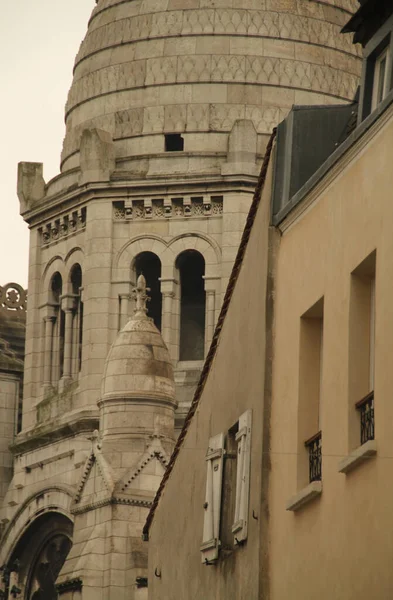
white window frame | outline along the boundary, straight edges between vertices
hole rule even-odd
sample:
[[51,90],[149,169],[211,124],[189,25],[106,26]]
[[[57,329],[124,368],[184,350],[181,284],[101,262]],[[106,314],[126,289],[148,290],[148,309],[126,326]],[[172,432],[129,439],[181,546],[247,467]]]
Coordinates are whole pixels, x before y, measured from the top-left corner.
[[222,497],[223,464],[225,451],[225,438],[223,432],[209,439],[209,444],[206,456],[207,467],[206,490],[204,509],[204,516],[203,537],[201,547],[201,561],[205,564],[210,564],[218,559],[221,544],[219,536],[220,532],[221,505]]
[[237,462],[236,493],[234,522],[232,526],[232,530],[235,545],[242,543],[247,539],[248,531],[249,498],[250,482],[251,443],[252,411],[248,410],[239,417],[238,426],[238,431],[235,438],[237,445]]
[[[391,61],[390,48],[388,44],[380,54],[376,57],[374,67],[373,88],[372,97],[371,110],[374,110],[386,96],[388,92],[388,75],[391,68]],[[385,65],[383,75],[384,79],[382,85],[382,90],[380,90],[381,80],[381,66],[385,60]]]

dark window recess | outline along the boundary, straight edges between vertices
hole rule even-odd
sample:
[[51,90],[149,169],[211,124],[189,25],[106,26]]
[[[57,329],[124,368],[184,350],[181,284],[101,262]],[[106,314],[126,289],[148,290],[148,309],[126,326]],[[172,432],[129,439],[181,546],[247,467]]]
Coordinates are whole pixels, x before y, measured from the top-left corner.
[[320,481],[322,478],[322,435],[321,431],[306,441],[305,445],[309,453],[309,482]]
[[234,550],[234,537],[232,533],[233,520],[235,515],[236,495],[236,486],[238,454],[238,445],[236,441],[236,435],[239,429],[238,421],[228,432],[226,443],[226,451],[224,455],[222,494],[223,500],[221,504],[221,528],[220,533],[221,545],[221,552],[225,554]]
[[148,316],[152,318],[157,328],[161,331],[162,303],[162,296],[160,288],[161,266],[160,259],[153,252],[143,252],[135,258],[135,266],[136,280],[142,273],[146,280],[147,286],[151,290],[148,293],[150,300],[147,305],[148,311]]
[[82,271],[80,265],[76,264],[73,268],[71,274],[72,291],[76,298],[75,307],[75,313],[74,317],[77,321],[77,326],[78,330],[76,334],[77,338],[77,346],[75,349],[77,352],[77,367],[79,372],[81,370],[82,362],[83,327],[83,303],[81,300],[82,276]]
[[65,335],[65,312],[62,310],[60,310],[59,334],[59,375],[60,379],[63,375],[64,369],[64,357]]
[[365,443],[370,440],[374,440],[375,434],[374,411],[374,392],[370,392],[366,397],[361,400],[356,404],[356,408],[360,414],[360,431],[361,445]]
[[183,151],[184,149],[184,141],[183,137],[179,134],[166,134],[165,137],[165,151],[168,152]]
[[179,269],[181,290],[180,333],[180,348],[179,359],[183,361],[192,360],[203,360],[204,356],[205,328],[205,297],[204,282],[205,262],[203,256],[197,251],[189,250],[180,254],[177,260],[177,268]]

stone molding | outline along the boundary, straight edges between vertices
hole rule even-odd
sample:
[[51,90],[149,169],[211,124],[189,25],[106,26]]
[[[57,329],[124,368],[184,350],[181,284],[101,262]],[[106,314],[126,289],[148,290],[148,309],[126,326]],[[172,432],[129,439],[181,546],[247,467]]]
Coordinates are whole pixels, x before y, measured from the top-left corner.
[[64,594],[75,592],[79,592],[81,591],[83,586],[83,582],[81,578],[75,578],[63,582],[56,585],[56,589],[59,595],[60,596]]
[[[339,34],[346,19],[344,15],[341,24],[327,22],[324,14],[317,18],[303,14],[298,14],[260,10],[221,8],[169,11],[158,11],[152,14],[130,16],[108,23],[104,23],[99,27],[89,27],[89,32],[81,47],[76,59],[74,68],[76,76],[81,69],[81,63],[95,53],[124,44],[181,36],[212,35],[265,38],[299,41],[311,44],[324,44],[331,48],[350,53],[354,52],[351,37]],[[105,38],[102,32],[105,28]]]
[[62,422],[52,422],[37,426],[30,430],[24,431],[17,436],[16,440],[10,447],[13,454],[17,456],[36,449],[37,448],[83,433],[91,432],[98,428],[99,424],[98,409],[96,414],[88,410],[83,410],[81,413],[73,415],[67,415]]
[[121,487],[121,492],[126,492],[126,490],[139,475],[151,460],[156,459],[160,462],[165,470],[169,462],[169,457],[163,447],[159,438],[154,437],[153,441],[134,469],[123,477],[117,486],[117,487]]

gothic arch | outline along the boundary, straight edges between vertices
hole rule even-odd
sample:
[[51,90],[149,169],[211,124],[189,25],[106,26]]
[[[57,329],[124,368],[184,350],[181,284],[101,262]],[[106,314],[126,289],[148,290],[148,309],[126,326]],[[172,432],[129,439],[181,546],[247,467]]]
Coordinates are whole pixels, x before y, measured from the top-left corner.
[[36,519],[47,513],[52,512],[62,514],[72,522],[74,521],[70,508],[72,499],[76,490],[72,487],[64,484],[60,484],[40,489],[26,499],[9,523],[2,539],[2,544],[0,552],[0,564],[5,564],[10,558],[13,550],[19,541]]

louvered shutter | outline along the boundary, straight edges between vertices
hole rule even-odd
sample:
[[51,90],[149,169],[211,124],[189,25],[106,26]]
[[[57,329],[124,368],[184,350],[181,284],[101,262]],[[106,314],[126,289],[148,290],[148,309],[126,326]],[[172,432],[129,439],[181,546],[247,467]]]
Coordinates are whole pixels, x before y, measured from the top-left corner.
[[219,539],[222,487],[224,447],[224,434],[221,433],[209,439],[209,445],[206,457],[207,468],[206,493],[204,508],[204,515],[203,538],[201,547],[202,563],[212,562],[218,558],[220,543]]
[[236,494],[234,522],[232,528],[235,544],[247,540],[248,523],[249,501],[250,475],[251,447],[251,417],[252,413],[249,409],[239,419],[238,431],[235,438],[237,443],[237,461]]

